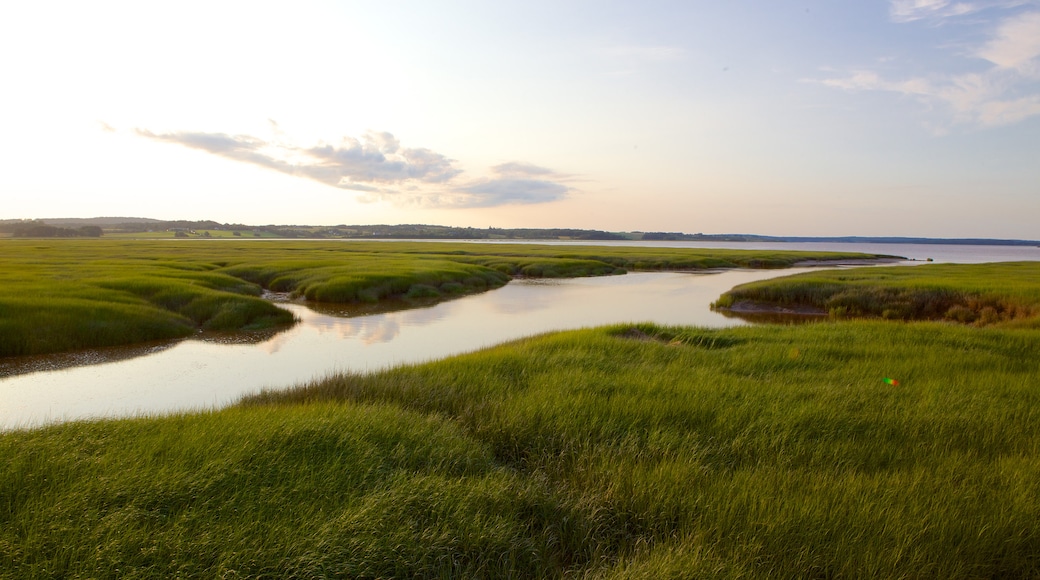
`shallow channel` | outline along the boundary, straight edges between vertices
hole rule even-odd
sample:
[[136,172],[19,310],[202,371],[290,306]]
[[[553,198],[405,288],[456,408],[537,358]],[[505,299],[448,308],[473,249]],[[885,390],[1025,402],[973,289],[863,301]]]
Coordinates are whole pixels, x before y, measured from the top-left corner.
[[[223,406],[264,387],[285,387],[340,371],[367,372],[397,365],[438,359],[545,332],[626,322],[648,321],[664,324],[722,327],[747,324],[711,311],[708,305],[725,291],[741,283],[800,272],[809,268],[778,270],[734,270],[712,273],[634,273],[618,276],[553,280],[516,280],[499,289],[421,308],[366,315],[326,308],[320,312],[301,304],[283,304],[300,318],[300,323],[281,332],[235,340],[197,339],[60,355],[49,361],[6,359],[0,371],[9,376],[0,379],[0,429],[31,427],[55,421],[158,413]],[[47,371],[47,365],[65,367]]]
[[[88,351],[24,360],[13,358],[0,359],[0,430],[85,418],[140,415],[222,407],[263,388],[282,388],[340,371],[369,372],[392,366],[438,359],[545,332],[627,322],[724,327],[748,323],[710,311],[709,306],[720,294],[741,283],[799,273],[810,268],[771,270],[733,270],[711,273],[632,273],[620,276],[555,280],[516,280],[499,289],[422,308],[365,315],[343,309],[286,304],[302,322],[281,332],[192,339],[100,351]],[[600,242],[604,245],[656,245],[667,247],[829,251],[850,251],[905,256],[916,260],[959,263],[1040,260],[1039,247],[900,244],[786,243]]]

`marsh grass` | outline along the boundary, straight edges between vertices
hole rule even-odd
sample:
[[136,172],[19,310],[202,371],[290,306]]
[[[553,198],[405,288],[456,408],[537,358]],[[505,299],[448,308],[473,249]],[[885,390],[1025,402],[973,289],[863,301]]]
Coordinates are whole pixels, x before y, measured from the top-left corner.
[[723,309],[742,301],[787,307],[808,306],[821,309],[836,317],[871,317],[902,320],[943,320],[979,326],[998,324],[1037,327],[1037,318],[1040,313],[1040,262],[924,265],[913,267],[893,267],[814,272],[741,285],[725,293],[713,306]]
[[674,269],[704,267],[734,267],[756,263],[772,265],[791,264],[804,259],[840,259],[865,256],[858,254],[816,253],[812,254],[707,250],[401,242],[311,242],[214,240],[160,241],[101,240],[9,240],[0,242],[0,356],[42,354],[187,336],[200,330],[249,331],[291,323],[293,315],[261,298],[262,290],[289,293],[292,297],[318,303],[371,304],[389,300],[427,302],[498,288],[515,276],[542,277],[572,277],[623,273],[627,269]]
[[449,359],[371,374],[334,376],[285,391],[266,391],[223,411],[164,417],[73,423],[0,436],[0,576],[250,577],[549,577],[644,578],[701,576],[729,578],[834,577],[1026,578],[1040,575],[1040,389],[1035,330],[871,321],[792,327],[746,327],[721,330],[625,325],[540,336]]

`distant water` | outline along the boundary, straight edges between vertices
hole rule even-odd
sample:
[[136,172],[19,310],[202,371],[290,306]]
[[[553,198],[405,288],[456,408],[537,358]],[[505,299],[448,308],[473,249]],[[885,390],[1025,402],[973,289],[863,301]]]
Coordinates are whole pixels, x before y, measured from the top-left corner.
[[556,240],[534,242],[522,240],[478,240],[471,243],[506,243],[513,244],[534,243],[556,245],[587,245],[688,248],[761,250],[818,251],[849,252],[890,255],[925,261],[930,258],[939,263],[974,263],[1024,261],[1040,261],[1040,247],[1030,246],[953,245],[945,244],[915,244],[806,242],[705,242],[631,241],[560,241]]
[[[54,356],[0,359],[0,425],[0,429],[32,426],[57,421],[219,407],[264,387],[285,387],[338,371],[368,372],[392,366],[437,359],[544,332],[616,323],[647,321],[660,323],[719,327],[746,324],[711,311],[708,304],[734,285],[809,270],[800,268],[784,270],[734,270],[715,273],[636,273],[620,276],[558,280],[519,280],[495,290],[422,308],[361,315],[355,310],[294,304],[284,305],[300,317],[302,323],[280,332],[241,337],[207,337],[122,348],[94,350]],[[1019,247],[788,243],[755,244],[658,242],[657,247],[695,247],[863,252],[897,255],[920,260],[967,263],[1001,261],[1040,260],[1040,248]],[[598,245],[649,245],[641,242],[606,242]],[[559,244],[586,245],[591,242],[553,242]]]

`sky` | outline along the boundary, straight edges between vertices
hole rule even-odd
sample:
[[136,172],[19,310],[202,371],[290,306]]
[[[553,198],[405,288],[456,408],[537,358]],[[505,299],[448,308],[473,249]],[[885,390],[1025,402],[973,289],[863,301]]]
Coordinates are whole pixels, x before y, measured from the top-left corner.
[[863,235],[1040,239],[1040,0],[593,1],[197,2],[11,2],[0,2],[0,219],[122,216],[253,224],[432,224],[471,227],[570,227],[609,230],[818,236]]

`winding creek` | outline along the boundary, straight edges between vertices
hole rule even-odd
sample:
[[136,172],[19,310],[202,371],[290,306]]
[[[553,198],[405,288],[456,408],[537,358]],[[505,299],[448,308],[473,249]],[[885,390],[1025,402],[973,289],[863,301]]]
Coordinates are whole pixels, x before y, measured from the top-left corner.
[[[737,270],[709,273],[632,273],[621,276],[556,280],[516,280],[499,289],[421,308],[371,314],[333,308],[313,308],[292,302],[282,305],[295,313],[301,322],[280,332],[243,337],[208,337],[47,357],[0,359],[0,429],[25,428],[53,422],[95,417],[114,417],[220,407],[265,387],[284,387],[336,372],[366,372],[397,365],[438,359],[545,332],[617,323],[649,321],[664,324],[722,327],[747,324],[711,311],[708,304],[737,284],[806,271],[810,268],[759,271]],[[837,249],[894,254],[952,263],[1040,259],[1039,248],[881,246],[840,244],[823,248],[801,244],[772,244],[774,249]]]

